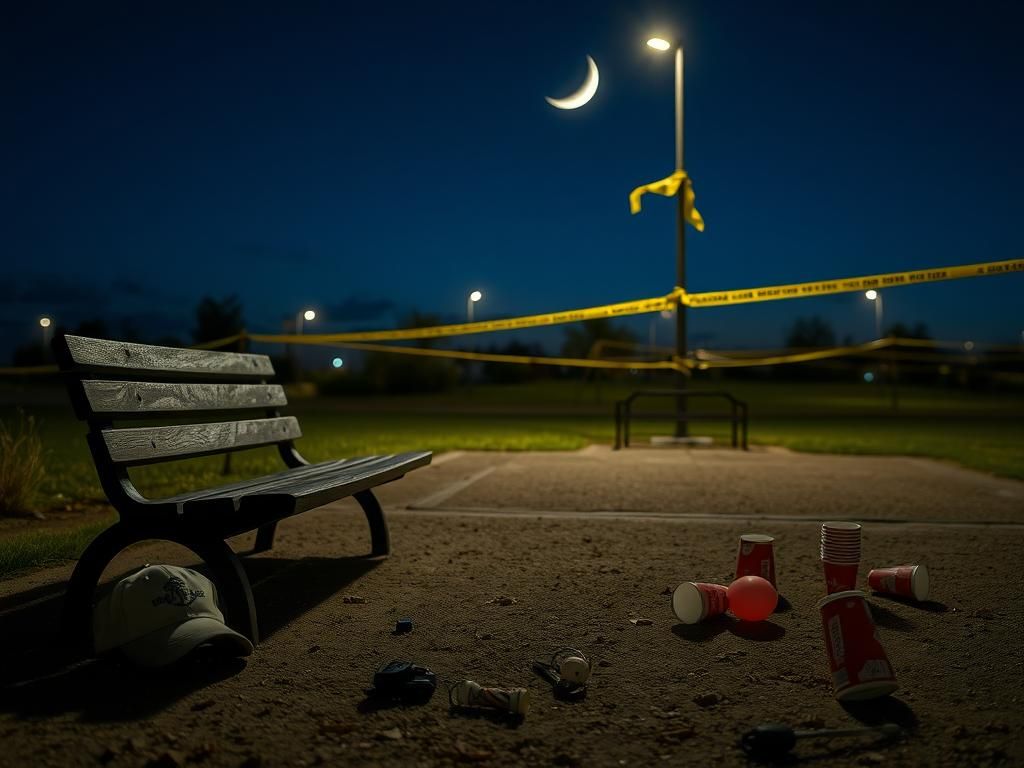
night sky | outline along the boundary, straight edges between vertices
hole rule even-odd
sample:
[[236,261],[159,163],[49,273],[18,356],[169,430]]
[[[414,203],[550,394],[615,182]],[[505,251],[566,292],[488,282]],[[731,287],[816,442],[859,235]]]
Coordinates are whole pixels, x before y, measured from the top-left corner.
[[[67,326],[102,315],[115,335],[126,321],[144,335],[189,338],[194,308],[201,295],[240,294],[250,330],[276,331],[299,309],[311,305],[322,315],[307,331],[396,326],[413,308],[459,322],[470,289],[484,291],[477,317],[527,314],[664,294],[675,285],[674,203],[650,195],[640,216],[629,216],[628,191],[673,171],[673,61],[643,45],[651,34],[681,32],[686,48],[686,156],[707,231],[689,233],[689,286],[694,292],[1024,257],[1024,53],[1021,3],[878,2],[742,3],[239,3],[24,3],[0,17],[0,211],[1,357],[39,333],[37,318],[45,312]],[[936,338],[1016,343],[1024,330],[1023,274],[886,291],[886,322],[925,323]],[[873,309],[860,293],[690,312],[691,342],[714,347],[778,346],[795,317],[819,314],[857,342],[874,336]],[[594,101],[577,111],[556,111],[543,100],[575,91],[585,75],[587,53],[597,60],[602,82]],[[501,335],[458,340],[465,346],[506,341]],[[660,321],[659,341],[670,340],[670,322]],[[646,338],[649,317],[630,322]],[[561,336],[547,332],[552,352]]]

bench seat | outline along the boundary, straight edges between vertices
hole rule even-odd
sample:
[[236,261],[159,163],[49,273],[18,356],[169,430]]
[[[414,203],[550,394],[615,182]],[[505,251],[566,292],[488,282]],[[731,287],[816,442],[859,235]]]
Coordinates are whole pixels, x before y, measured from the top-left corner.
[[226,523],[237,515],[237,524],[244,530],[310,510],[397,479],[412,470],[430,464],[431,452],[420,451],[331,461],[291,468],[265,476],[143,503],[140,513],[147,514],[146,509],[185,516],[186,521],[214,525]]

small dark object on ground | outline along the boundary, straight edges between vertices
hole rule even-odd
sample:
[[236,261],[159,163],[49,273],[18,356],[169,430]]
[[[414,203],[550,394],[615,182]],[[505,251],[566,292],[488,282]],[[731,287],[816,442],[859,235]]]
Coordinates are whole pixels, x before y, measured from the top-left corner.
[[775,760],[783,757],[791,751],[799,738],[826,738],[857,735],[874,732],[886,737],[895,737],[903,731],[897,724],[886,724],[877,726],[836,729],[806,730],[798,731],[789,726],[781,724],[762,724],[744,734],[740,741],[740,748],[752,758],[760,760]]
[[411,632],[413,629],[413,621],[409,618],[402,618],[396,621],[395,634],[403,634]]
[[436,688],[436,675],[431,670],[408,661],[393,660],[380,667],[375,673],[373,679],[373,687],[367,695],[377,698],[396,699],[406,703],[425,703],[431,698]]

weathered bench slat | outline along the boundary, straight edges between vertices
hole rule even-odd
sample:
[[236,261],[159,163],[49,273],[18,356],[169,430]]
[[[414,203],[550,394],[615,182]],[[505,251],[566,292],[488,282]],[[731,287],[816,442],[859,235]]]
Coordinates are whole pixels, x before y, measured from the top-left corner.
[[352,468],[350,472],[337,475],[311,478],[297,483],[264,489],[258,494],[242,497],[240,507],[243,512],[248,510],[273,512],[286,503],[291,502],[291,511],[295,513],[319,507],[331,502],[398,478],[418,467],[429,465],[431,458],[431,452],[411,452],[381,457],[370,465]]
[[289,417],[184,425],[114,429],[104,429],[101,433],[112,461],[117,464],[140,464],[172,458],[185,458],[265,445],[301,438],[301,431],[295,417]]
[[102,371],[122,371],[128,373],[148,373],[187,377],[212,376],[263,378],[274,374],[270,358],[266,355],[174,348],[113,341],[66,335],[59,351],[66,351],[71,367]]
[[115,414],[146,414],[273,407],[287,405],[287,400],[283,388],[278,384],[196,383],[177,383],[83,380],[81,386],[92,413]]
[[213,499],[238,498],[243,495],[260,492],[264,488],[272,486],[277,483],[289,481],[298,482],[316,476],[339,472],[342,467],[359,465],[379,457],[372,456],[353,459],[337,460],[288,469],[275,473],[202,490],[189,492],[168,498],[158,500],[162,502],[200,502]]

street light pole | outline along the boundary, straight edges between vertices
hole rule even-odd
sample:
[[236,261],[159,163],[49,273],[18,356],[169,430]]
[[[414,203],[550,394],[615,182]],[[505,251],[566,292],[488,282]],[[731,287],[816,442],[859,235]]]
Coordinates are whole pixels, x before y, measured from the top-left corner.
[[43,316],[38,321],[42,331],[42,340],[44,356],[49,354],[49,348],[52,331],[52,322],[51,318],[47,316]]
[[882,339],[883,313],[883,301],[881,293],[874,289],[870,289],[865,292],[865,297],[874,303],[875,317],[876,339]]
[[[677,42],[675,54],[675,131],[676,171],[684,170],[684,57],[682,42]],[[685,206],[686,184],[680,184],[677,196],[677,232],[676,285],[685,290],[686,284],[686,219]],[[687,345],[686,308],[680,297],[676,315],[676,355],[679,361],[685,360],[687,353]],[[688,436],[687,407],[687,398],[682,395],[677,396],[675,437],[684,437]],[[687,375],[680,369],[675,372],[676,389],[685,389],[687,382]]]
[[474,290],[467,296],[467,322],[470,323],[474,322],[474,304],[482,299],[482,292],[478,290]]

